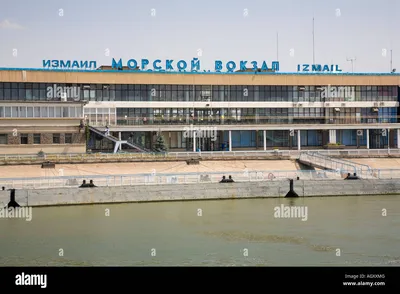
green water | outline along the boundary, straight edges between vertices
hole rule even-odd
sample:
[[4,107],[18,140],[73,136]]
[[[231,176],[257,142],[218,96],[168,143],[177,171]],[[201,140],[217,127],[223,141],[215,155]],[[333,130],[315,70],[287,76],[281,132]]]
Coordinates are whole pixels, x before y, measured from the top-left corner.
[[[31,222],[21,219],[0,219],[0,265],[12,266],[59,265],[118,265],[169,266],[173,265],[194,266],[297,266],[320,265],[349,265],[372,266],[387,265],[400,266],[400,196],[360,196],[356,197],[303,198],[293,200],[283,199],[267,199],[150,203],[33,208]],[[307,206],[308,220],[303,222],[300,218],[274,218],[274,207],[282,205]],[[388,215],[382,215],[385,208]]]

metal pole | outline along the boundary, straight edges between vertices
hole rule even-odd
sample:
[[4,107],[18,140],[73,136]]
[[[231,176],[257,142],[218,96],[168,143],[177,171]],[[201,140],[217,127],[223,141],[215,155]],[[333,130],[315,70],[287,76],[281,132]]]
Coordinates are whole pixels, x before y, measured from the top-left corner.
[[390,72],[394,71],[393,70],[392,63],[392,49],[390,50],[391,54],[390,65]]
[[312,23],[313,27],[313,64],[315,64],[315,38],[314,23],[314,16],[313,19],[313,25]]
[[277,62],[279,59],[279,35],[277,31]]

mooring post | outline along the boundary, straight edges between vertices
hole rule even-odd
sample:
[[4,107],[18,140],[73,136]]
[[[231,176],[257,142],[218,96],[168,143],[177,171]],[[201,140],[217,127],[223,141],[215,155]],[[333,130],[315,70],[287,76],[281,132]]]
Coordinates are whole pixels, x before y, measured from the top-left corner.
[[294,183],[293,179],[291,179],[289,180],[290,184],[290,189],[288,193],[286,194],[285,198],[292,198],[299,197],[297,193],[294,190],[294,186],[293,188],[294,184],[292,183]]
[[8,208],[13,207],[13,208],[20,207],[20,206],[15,200],[15,189],[10,189],[10,202],[8,204]]

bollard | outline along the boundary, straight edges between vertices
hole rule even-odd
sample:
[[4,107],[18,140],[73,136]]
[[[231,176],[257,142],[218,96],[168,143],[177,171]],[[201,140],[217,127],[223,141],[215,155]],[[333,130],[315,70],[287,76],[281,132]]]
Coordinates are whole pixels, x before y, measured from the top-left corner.
[[17,208],[15,207],[20,207],[20,206],[15,200],[15,189],[9,189],[10,193],[10,202],[9,202],[7,207],[10,208],[10,207]]
[[285,198],[294,198],[299,197],[297,193],[294,191],[293,184],[293,179],[288,180],[290,181],[290,189],[288,193],[286,194]]

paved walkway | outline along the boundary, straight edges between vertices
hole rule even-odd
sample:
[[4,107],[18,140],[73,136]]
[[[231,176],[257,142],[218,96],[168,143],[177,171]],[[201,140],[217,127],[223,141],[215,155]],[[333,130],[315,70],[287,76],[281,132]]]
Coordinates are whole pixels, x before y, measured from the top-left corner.
[[198,165],[187,165],[186,162],[158,162],[124,163],[111,163],[89,164],[56,164],[56,169],[42,169],[40,165],[10,166],[0,166],[0,178],[17,178],[30,177],[57,176],[61,174],[65,176],[86,175],[101,175],[124,174],[129,174],[150,173],[155,169],[156,173],[166,173],[205,172],[216,172],[243,171],[247,168],[248,171],[257,170],[297,170],[294,161],[288,160],[250,160],[248,161],[206,161],[202,162]]
[[[285,170],[292,171],[297,170],[296,166],[293,160],[249,160],[247,161],[204,161],[197,165],[187,165],[185,161],[177,162],[152,162],[130,163],[108,163],[86,164],[56,164],[56,169],[42,169],[40,165],[8,166],[0,166],[0,178],[16,178],[33,177],[56,176],[63,174],[64,176],[87,175],[102,175],[152,173],[153,169],[158,173],[165,173],[206,172],[224,172],[243,171],[247,168],[248,171],[259,170]],[[346,159],[351,161],[369,165],[373,168],[392,169],[400,169],[400,158],[365,158],[361,159]]]
[[400,169],[400,158],[364,158],[360,159],[346,159],[357,163],[369,165],[371,168],[392,169]]

